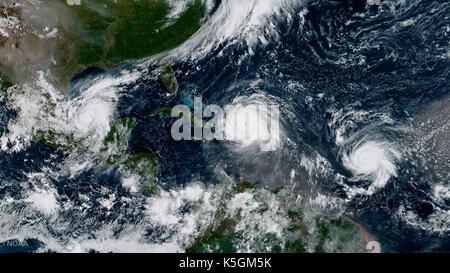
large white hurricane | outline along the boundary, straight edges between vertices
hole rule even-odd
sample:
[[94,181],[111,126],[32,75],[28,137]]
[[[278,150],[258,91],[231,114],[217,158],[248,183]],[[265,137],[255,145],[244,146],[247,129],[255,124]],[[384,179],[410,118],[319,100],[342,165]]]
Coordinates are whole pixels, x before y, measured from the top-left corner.
[[236,98],[233,103],[225,108],[225,118],[222,120],[223,124],[225,139],[234,143],[240,148],[244,148],[252,145],[256,145],[263,151],[275,151],[280,147],[281,143],[280,116],[278,106],[272,103],[263,95],[258,94],[247,97],[244,96]]
[[372,194],[377,189],[384,187],[390,178],[397,176],[397,169],[396,162],[400,159],[401,155],[393,145],[386,141],[364,140],[364,139],[356,143],[349,152],[343,153],[342,158],[343,165],[353,174],[353,180],[357,181],[364,180],[372,181],[371,185],[367,191],[364,192],[367,194]]

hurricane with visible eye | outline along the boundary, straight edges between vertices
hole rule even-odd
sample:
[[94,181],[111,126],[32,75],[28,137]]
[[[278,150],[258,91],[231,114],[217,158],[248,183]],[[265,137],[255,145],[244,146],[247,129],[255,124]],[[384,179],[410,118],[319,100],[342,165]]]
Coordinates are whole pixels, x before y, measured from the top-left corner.
[[[389,252],[446,251],[450,250],[450,199],[448,180],[450,169],[448,105],[450,65],[450,3],[439,1],[369,1],[223,0],[210,2],[200,29],[181,45],[145,59],[130,61],[118,69],[84,75],[75,80],[69,96],[38,91],[50,89],[46,81],[35,89],[19,85],[6,90],[0,103],[1,155],[0,212],[11,217],[0,219],[0,239],[7,240],[12,232],[20,238],[34,238],[39,241],[38,251],[195,251],[348,251],[365,251],[356,223],[364,227],[369,246]],[[225,119],[225,140],[177,141],[171,138],[170,129],[175,120],[170,117],[170,108],[180,104],[191,110],[193,97],[201,97],[206,105],[229,106],[230,120]],[[279,105],[279,126],[274,126],[278,116],[262,105]],[[290,241],[292,236],[303,236],[301,241]],[[325,229],[335,233],[318,234]],[[48,201],[38,202],[42,195]]]
[[356,181],[363,180],[368,180],[373,182],[364,194],[373,194],[375,190],[384,187],[391,177],[397,177],[397,167],[396,165],[401,158],[401,153],[392,145],[394,144],[385,141],[367,140],[363,139],[352,145],[351,146],[350,151],[343,153],[342,158],[343,165],[353,174],[352,180]]

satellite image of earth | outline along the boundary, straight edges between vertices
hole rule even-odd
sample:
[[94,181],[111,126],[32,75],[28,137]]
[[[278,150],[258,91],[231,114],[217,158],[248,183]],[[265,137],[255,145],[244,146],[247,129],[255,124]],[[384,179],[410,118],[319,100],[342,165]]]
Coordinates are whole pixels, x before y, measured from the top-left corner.
[[[0,0],[0,252],[258,252],[450,252],[450,0]],[[177,120],[171,111],[176,105],[194,111],[198,97],[207,105],[229,106],[237,112],[249,105],[278,105],[279,125],[261,138],[240,134],[234,140],[174,139],[170,129]],[[249,113],[251,129],[272,124],[274,116]],[[204,122],[193,117],[194,123],[206,128]]]

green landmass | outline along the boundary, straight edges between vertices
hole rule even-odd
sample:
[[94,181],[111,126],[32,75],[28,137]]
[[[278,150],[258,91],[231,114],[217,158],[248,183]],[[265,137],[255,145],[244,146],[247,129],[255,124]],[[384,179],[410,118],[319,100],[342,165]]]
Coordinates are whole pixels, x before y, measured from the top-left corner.
[[[81,6],[72,6],[77,18],[77,24],[62,30],[67,41],[61,46],[61,51],[66,53],[61,63],[63,73],[73,73],[83,67],[94,66],[108,68],[130,59],[137,59],[157,54],[176,47],[195,33],[200,26],[204,8],[201,1],[196,1],[189,5],[179,17],[173,20],[168,19],[171,7],[163,0],[136,0],[132,1],[124,0],[115,1],[105,0],[85,0]],[[164,82],[168,83],[169,90],[173,91],[174,86],[170,78],[164,78]]]
[[33,138],[50,147],[66,154],[70,153],[77,150],[79,151],[83,146],[81,142],[74,139],[73,136],[62,133],[57,132],[50,130],[44,131],[40,130],[35,133]]
[[138,176],[142,192],[147,195],[153,194],[157,192],[157,187],[155,183],[156,176],[158,168],[158,161],[155,155],[151,153],[148,152],[144,153],[133,154],[127,155],[123,163],[123,168],[129,173],[134,174]]
[[[115,121],[110,130],[103,140],[103,145],[96,156],[108,166],[117,167],[123,176],[134,176],[138,178],[143,194],[150,195],[158,191],[155,182],[158,167],[158,161],[155,155],[149,151],[137,153],[130,153],[128,150],[128,144],[131,132],[135,124],[135,118],[125,117]],[[39,130],[34,134],[34,139],[54,149],[62,152],[66,154],[77,153],[82,153],[86,151],[86,145],[82,140],[76,139],[69,134],[49,130],[45,131]]]
[[242,181],[235,183],[234,188],[238,193],[241,193],[248,189],[252,188],[253,186],[251,182],[243,180],[244,181]]
[[123,159],[123,155],[127,153],[129,137],[130,137],[131,131],[136,121],[132,118],[126,117],[117,120],[112,126],[110,130],[103,140],[103,145],[100,151],[108,164],[115,164],[119,163]]
[[186,253],[196,253],[211,252],[218,248],[220,248],[221,253],[231,253],[235,250],[233,244],[233,238],[236,234],[233,234],[233,230],[236,223],[233,219],[225,218],[220,221],[216,226],[212,226],[208,227],[206,231],[191,245],[186,249]]
[[[231,186],[233,190],[222,196],[224,206],[220,206],[215,215],[214,220],[185,250],[189,253],[199,253],[210,252],[233,253],[238,252],[243,244],[245,251],[260,252],[284,252],[293,253],[316,252],[364,252],[365,243],[361,238],[359,227],[350,220],[344,217],[338,217],[326,216],[311,212],[306,208],[293,200],[291,193],[283,189],[275,191],[255,186],[245,180]],[[242,231],[242,224],[248,226],[248,217],[255,217],[255,219],[263,219],[270,215],[264,215],[273,204],[271,200],[277,200],[281,202],[278,211],[282,217],[288,221],[287,225],[283,227],[281,238],[275,234],[256,227],[249,227],[252,231],[250,240]],[[246,193],[254,194],[262,206],[254,210],[248,215],[230,215],[225,207],[234,195]]]
[[158,168],[158,161],[155,155],[151,152],[131,153],[128,150],[128,143],[131,132],[135,124],[135,118],[126,117],[117,120],[113,125],[104,140],[104,144],[100,151],[100,155],[106,163],[106,164],[118,167],[124,176],[130,176],[130,175],[138,177],[142,192],[145,194],[150,195],[157,191],[155,180]]
[[352,250],[347,248],[346,242],[355,241],[355,242],[359,240],[359,227],[348,220],[344,218],[332,218],[323,216],[319,216],[316,219],[316,224],[318,232],[318,241],[315,250],[315,252],[321,253],[326,252],[349,252]]
[[0,78],[0,93],[6,92],[7,89],[12,86],[12,83],[1,77]]
[[164,64],[160,66],[161,71],[159,77],[159,78],[161,82],[168,92],[172,95],[176,95],[178,91],[178,82],[175,76],[174,72],[172,68],[169,64]]
[[[20,24],[10,37],[0,37],[0,72],[9,76],[18,84],[32,80],[38,70],[51,72],[53,82],[61,87],[67,86],[68,80],[89,67],[98,67],[104,69],[113,68],[129,60],[145,58],[175,48],[194,34],[200,27],[204,13],[204,5],[201,0],[194,0],[176,17],[171,18],[172,7],[164,0],[82,0],[80,5],[68,5],[65,0],[38,2],[26,2],[20,6],[4,4],[0,3],[0,17],[14,16],[19,20]],[[170,94],[177,94],[178,84],[170,66],[162,66],[161,81]],[[21,11],[24,7],[44,10],[52,15],[54,19],[50,20],[44,16],[31,16]],[[42,28],[48,26],[49,30],[58,30],[50,37],[42,37]]]

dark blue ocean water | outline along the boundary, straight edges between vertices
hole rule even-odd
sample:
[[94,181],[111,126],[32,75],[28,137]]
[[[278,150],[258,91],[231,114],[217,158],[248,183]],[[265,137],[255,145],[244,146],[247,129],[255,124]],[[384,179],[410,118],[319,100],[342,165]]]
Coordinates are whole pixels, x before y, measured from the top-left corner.
[[[199,60],[177,60],[172,65],[180,85],[178,94],[174,97],[166,97],[164,87],[158,79],[152,76],[144,77],[123,91],[117,104],[117,116],[137,118],[129,145],[130,152],[152,151],[159,159],[158,183],[163,189],[197,180],[207,183],[216,182],[215,168],[220,165],[231,177],[248,180],[255,184],[275,188],[289,180],[291,169],[297,170],[299,187],[308,192],[322,192],[348,201],[344,214],[364,223],[368,231],[381,243],[384,251],[404,252],[423,251],[450,251],[450,234],[406,223],[397,215],[400,208],[407,208],[425,222],[437,211],[448,211],[450,207],[449,199],[439,202],[433,196],[433,184],[447,181],[436,181],[429,170],[421,169],[418,162],[427,161],[427,155],[398,162],[397,177],[391,177],[387,184],[373,194],[349,198],[345,185],[352,185],[352,174],[342,163],[341,156],[343,148],[336,143],[336,129],[331,125],[338,109],[348,109],[373,113],[355,124],[347,132],[348,136],[362,132],[397,143],[401,154],[410,141],[398,127],[409,125],[412,118],[450,94],[450,6],[448,1],[412,1],[406,4],[399,1],[385,1],[383,6],[367,6],[361,1],[307,1],[305,17],[295,16],[288,26],[280,19],[277,27],[280,37],[265,46],[257,45],[253,50],[254,54],[243,58],[248,49],[242,45],[217,48]],[[261,92],[273,96],[281,108],[281,120],[287,142],[277,151],[254,155],[250,152],[237,154],[221,142],[175,142],[169,132],[174,119],[164,114],[153,115],[154,110],[186,103],[186,99],[201,95],[205,103],[223,105],[231,103],[238,96],[248,96]],[[24,180],[23,173],[37,171],[43,166],[60,161],[63,155],[39,143],[34,143],[25,151],[15,154],[0,154],[1,197],[8,195],[21,199],[21,186],[16,182]],[[113,188],[119,196],[130,196],[122,187],[117,171],[92,168],[76,177],[62,177],[53,182],[60,196],[76,203],[80,193],[99,198],[102,194],[101,187]],[[82,233],[114,219],[129,223],[137,222],[142,212],[140,205],[117,204],[113,214],[105,215],[101,209],[94,206],[86,212],[71,211],[62,217],[71,221],[71,231],[55,232],[55,236],[63,236],[67,233]],[[314,176],[314,184],[306,170],[300,166],[304,154],[321,156],[330,163],[330,173]],[[0,102],[0,133],[13,114]],[[94,70],[75,77],[73,84],[83,78],[98,75],[101,71]],[[378,114],[387,114],[395,123],[380,123]],[[450,173],[450,165],[444,164],[439,172]],[[148,65],[146,74],[151,75],[155,65]],[[293,14],[299,14],[305,7],[300,8]],[[118,224],[115,228],[119,233],[121,228]],[[450,158],[442,158],[448,164]],[[338,184],[336,176],[342,177]],[[370,180],[361,182],[370,185]]]

